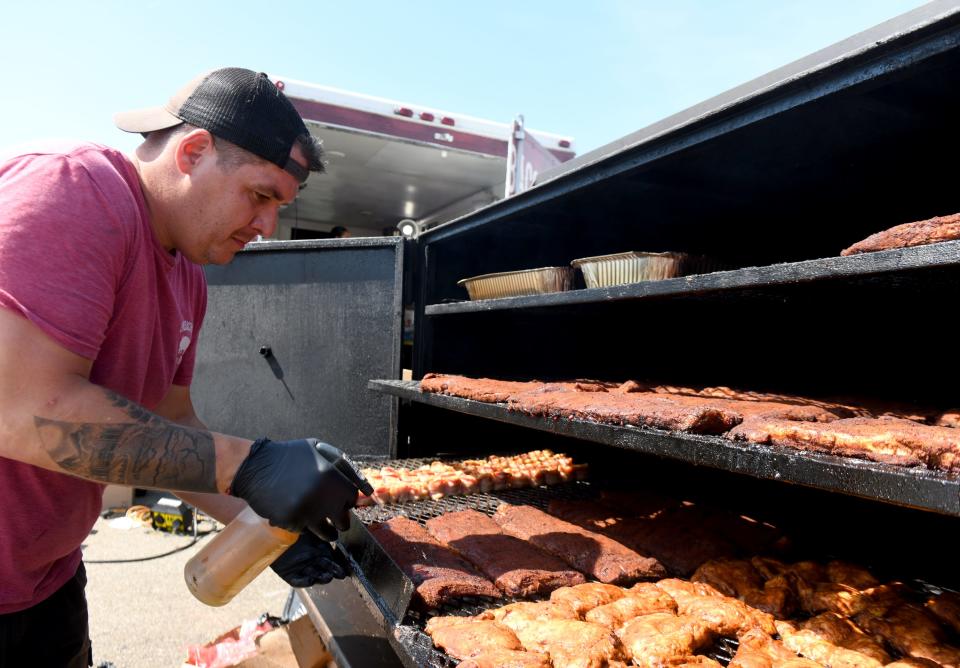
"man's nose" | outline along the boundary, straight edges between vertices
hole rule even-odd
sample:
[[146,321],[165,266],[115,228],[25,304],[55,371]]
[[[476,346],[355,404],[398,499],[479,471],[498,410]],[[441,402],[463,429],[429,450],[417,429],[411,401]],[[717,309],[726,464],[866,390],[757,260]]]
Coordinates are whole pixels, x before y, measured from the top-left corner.
[[264,238],[270,238],[276,230],[278,221],[279,207],[270,206],[261,210],[257,215],[252,225],[253,229]]

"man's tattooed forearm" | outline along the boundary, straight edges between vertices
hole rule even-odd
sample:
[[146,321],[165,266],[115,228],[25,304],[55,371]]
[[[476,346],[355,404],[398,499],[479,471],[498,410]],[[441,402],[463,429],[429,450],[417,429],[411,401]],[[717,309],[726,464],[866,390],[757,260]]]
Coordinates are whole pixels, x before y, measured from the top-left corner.
[[42,443],[55,462],[68,472],[86,478],[109,483],[185,491],[216,492],[215,455],[213,438],[209,432],[179,426],[151,413],[142,407],[112,392],[106,391],[113,404],[124,411],[134,422],[114,423],[78,423],[61,421],[35,416],[34,420]]

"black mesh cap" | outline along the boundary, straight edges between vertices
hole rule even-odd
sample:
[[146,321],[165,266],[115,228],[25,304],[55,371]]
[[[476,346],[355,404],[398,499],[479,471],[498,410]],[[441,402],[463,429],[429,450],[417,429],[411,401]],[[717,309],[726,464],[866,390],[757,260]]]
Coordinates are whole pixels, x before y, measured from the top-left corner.
[[196,78],[179,91],[162,107],[134,111],[117,114],[114,119],[117,126],[124,131],[143,133],[163,129],[185,122],[206,130],[290,172],[302,183],[309,174],[308,169],[290,158],[290,153],[297,137],[309,133],[299,114],[285,95],[265,74],[242,68],[224,68],[207,73]]

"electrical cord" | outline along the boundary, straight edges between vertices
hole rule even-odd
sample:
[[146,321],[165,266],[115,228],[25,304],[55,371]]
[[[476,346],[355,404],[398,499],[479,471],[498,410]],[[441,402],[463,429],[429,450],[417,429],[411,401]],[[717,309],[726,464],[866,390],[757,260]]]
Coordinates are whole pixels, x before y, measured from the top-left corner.
[[[193,537],[189,543],[159,554],[142,557],[126,559],[92,560],[83,559],[85,564],[98,564],[131,563],[147,561],[158,559],[183,551],[193,546],[202,538],[212,533],[218,533],[218,529],[211,529],[198,533],[198,526],[201,520],[201,514],[198,509],[193,524]],[[145,506],[140,505],[131,507],[126,511],[125,515],[139,522],[143,525],[147,525],[147,520],[150,516],[150,509]]]

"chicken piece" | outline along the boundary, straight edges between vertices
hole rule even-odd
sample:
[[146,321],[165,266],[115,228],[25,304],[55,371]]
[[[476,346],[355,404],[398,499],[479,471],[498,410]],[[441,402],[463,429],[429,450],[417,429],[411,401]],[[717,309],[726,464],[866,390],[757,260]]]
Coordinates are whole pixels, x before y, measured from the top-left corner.
[[585,620],[603,625],[615,631],[619,630],[625,623],[636,617],[661,612],[676,614],[678,606],[672,597],[652,583],[641,583],[628,590],[626,596],[610,603],[596,607],[586,613]]
[[764,581],[760,574],[749,561],[730,559],[719,559],[708,561],[701,565],[690,579],[695,582],[704,582],[726,596],[740,598],[748,591],[762,589]]
[[580,617],[568,604],[560,602],[543,601],[545,602],[519,602],[483,614],[492,614],[495,620],[506,626],[519,635],[528,625],[551,620],[568,620],[579,621]]
[[821,664],[811,660],[799,657],[781,642],[774,639],[759,629],[752,629],[739,637],[739,648],[727,668],[821,668]]
[[829,582],[845,585],[860,590],[870,589],[881,584],[868,570],[860,566],[839,560],[829,561],[826,567],[826,574]]
[[901,582],[891,582],[863,590],[857,604],[857,614],[866,614],[874,616],[881,616],[891,609],[903,605],[905,601],[903,594],[908,591],[908,587]]
[[955,633],[960,634],[960,594],[955,592],[945,591],[940,594],[930,598],[925,605],[926,609],[931,613],[942,623],[946,626],[952,629]]
[[602,626],[582,621],[558,619],[551,619],[540,621],[532,621],[524,625],[517,635],[525,650],[547,653],[556,668],[606,668],[614,661],[621,661],[626,659],[620,640],[608,629]]
[[722,668],[722,664],[708,657],[701,655],[692,655],[673,660],[668,664],[669,668]]
[[820,564],[810,561],[804,561],[788,564],[773,558],[765,557],[753,557],[750,562],[765,578],[769,579],[779,575],[793,574],[810,582],[827,581],[826,569]]
[[802,622],[800,626],[803,630],[810,631],[822,639],[840,647],[858,652],[883,664],[889,663],[892,659],[880,644],[867,635],[850,620],[832,612],[827,612]]
[[787,576],[781,575],[769,579],[765,582],[762,590],[747,592],[743,598],[744,602],[752,607],[772,615],[777,618],[786,618],[793,615],[798,606],[796,594]]
[[450,615],[448,616],[434,616],[430,618],[425,626],[425,631],[428,635],[432,635],[434,631],[442,628],[464,624],[471,623],[480,619],[489,619],[482,616],[464,616]]
[[523,618],[533,620],[560,619],[569,619],[576,620],[580,619],[579,615],[568,603],[561,601],[548,601],[535,602],[521,601],[483,612],[479,617],[492,619],[502,623],[510,617]]
[[712,628],[720,636],[738,636],[753,628],[758,628],[771,635],[776,632],[772,615],[755,609],[736,599],[728,597],[696,596],[677,599],[679,613],[696,617]]
[[713,640],[713,633],[699,620],[690,616],[661,612],[634,618],[625,624],[618,634],[628,655],[635,665],[656,668],[686,659]]
[[553,664],[547,655],[536,652],[497,649],[485,651],[458,664],[458,668],[552,668]]
[[903,604],[890,609],[880,617],[865,612],[857,616],[855,621],[865,632],[874,636],[905,656],[932,660],[947,668],[960,668],[960,649],[947,644],[945,632],[938,622],[922,608],[911,604]]
[[522,650],[523,646],[517,636],[508,628],[494,621],[478,620],[473,620],[467,623],[459,624],[442,625],[433,629],[431,634],[434,644],[448,654],[458,659],[466,659],[480,654],[484,652],[503,649],[510,650]]
[[781,619],[790,616],[795,608],[795,598],[793,590],[785,576],[779,575],[766,581],[749,560],[720,559],[706,562],[700,566],[690,579],[709,584],[725,595],[737,598],[751,606]]
[[723,594],[707,583],[690,582],[674,578],[666,578],[655,583],[657,587],[665,591],[675,599],[685,596],[713,596],[722,597]]
[[564,587],[554,590],[550,596],[550,600],[556,602],[563,602],[569,605],[581,619],[591,609],[610,603],[625,596],[627,590],[617,586],[600,583],[586,583],[569,587]]
[[803,657],[833,668],[881,668],[883,664],[878,660],[856,651],[839,646],[821,637],[813,631],[799,628],[788,622],[778,620],[775,625],[783,643],[787,648]]
[[790,578],[801,609],[809,615],[815,615],[823,612],[830,611],[848,617],[858,613],[863,607],[862,593],[857,589],[842,584],[830,582],[810,582],[801,577]]
[[700,619],[719,635],[738,635],[752,628],[760,628],[770,635],[776,633],[772,615],[755,609],[736,599],[724,595],[709,585],[702,583],[692,583],[674,579],[658,581],[657,586],[667,591],[676,600],[680,614],[695,616]]
[[939,664],[931,660],[912,657],[905,657],[888,664],[885,668],[942,668]]

